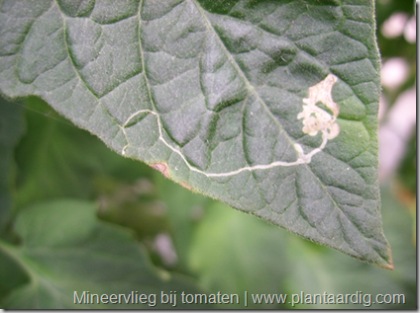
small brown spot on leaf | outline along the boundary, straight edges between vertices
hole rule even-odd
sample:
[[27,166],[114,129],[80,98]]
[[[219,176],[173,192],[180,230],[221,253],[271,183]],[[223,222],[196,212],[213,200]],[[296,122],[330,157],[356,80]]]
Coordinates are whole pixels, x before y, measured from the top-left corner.
[[168,178],[169,176],[169,169],[167,164],[165,163],[154,163],[149,165],[151,166],[151,167],[157,170],[163,174],[164,176]]

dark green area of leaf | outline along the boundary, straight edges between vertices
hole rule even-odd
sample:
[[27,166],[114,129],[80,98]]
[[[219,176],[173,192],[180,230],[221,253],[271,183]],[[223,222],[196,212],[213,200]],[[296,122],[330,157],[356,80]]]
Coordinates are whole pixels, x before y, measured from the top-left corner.
[[10,224],[13,196],[13,183],[15,179],[14,149],[22,135],[24,131],[24,121],[22,116],[23,112],[22,108],[18,105],[10,103],[1,98],[0,99],[0,234],[4,234],[6,227]]
[[413,175],[417,170],[417,140],[415,135],[410,140],[408,146],[408,150],[405,155],[403,159],[399,168],[398,174],[400,178],[400,180],[404,185],[412,194],[416,194],[417,190],[417,177]]

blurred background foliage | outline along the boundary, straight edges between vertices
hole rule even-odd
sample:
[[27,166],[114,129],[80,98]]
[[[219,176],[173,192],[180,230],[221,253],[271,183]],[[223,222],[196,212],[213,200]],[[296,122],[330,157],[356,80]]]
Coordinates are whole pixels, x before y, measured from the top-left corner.
[[[382,81],[383,85],[380,114],[380,172],[384,229],[393,249],[395,271],[389,271],[360,262],[333,250],[311,243],[274,226],[180,187],[142,163],[124,158],[111,151],[96,138],[61,118],[38,98],[23,99],[19,105],[0,102],[0,306],[7,308],[83,308],[73,303],[73,290],[114,293],[137,291],[149,293],[186,291],[190,292],[261,293],[338,293],[405,294],[405,304],[373,304],[370,308],[396,309],[417,307],[416,272],[416,113],[416,27],[413,4],[409,1],[379,0],[377,4],[378,41],[383,59]],[[361,304],[337,305],[301,304],[294,307],[312,309],[367,308]],[[249,308],[291,308],[290,304],[249,304]],[[218,308],[245,308],[241,305],[218,305]],[[129,307],[152,308],[153,300],[143,305]]]

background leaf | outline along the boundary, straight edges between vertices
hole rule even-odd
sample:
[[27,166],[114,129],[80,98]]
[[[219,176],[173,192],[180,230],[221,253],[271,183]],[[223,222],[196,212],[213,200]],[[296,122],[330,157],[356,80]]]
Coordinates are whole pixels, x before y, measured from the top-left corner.
[[1,98],[0,99],[0,181],[0,234],[4,233],[11,219],[13,195],[12,190],[12,183],[15,179],[15,168],[13,159],[15,146],[16,146],[24,131],[24,120],[22,116],[23,112],[22,108],[19,106],[8,102]]
[[[19,265],[30,279],[8,294],[2,302],[4,306],[15,309],[102,308],[170,308],[171,305],[160,304],[161,291],[167,293],[174,292],[199,293],[192,282],[183,277],[162,272],[160,273],[152,266],[141,248],[126,231],[96,220],[94,206],[88,203],[77,201],[62,200],[37,205],[24,211],[16,222],[16,231],[22,240],[22,246],[15,247],[0,241],[0,258],[10,271]],[[75,290],[80,298],[83,292],[113,294],[146,293],[149,300],[147,304],[93,304],[89,303],[79,304],[74,302]],[[186,306],[194,308],[194,304]],[[183,308],[182,303],[177,306]]]

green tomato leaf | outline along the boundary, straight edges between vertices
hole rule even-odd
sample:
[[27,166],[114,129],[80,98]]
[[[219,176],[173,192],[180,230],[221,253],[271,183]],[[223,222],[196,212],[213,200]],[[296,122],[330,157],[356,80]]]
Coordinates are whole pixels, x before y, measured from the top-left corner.
[[[0,274],[15,273],[12,281],[1,279],[0,290],[8,290],[8,293],[0,295],[1,307],[19,309],[45,309],[106,308],[110,309],[133,308],[172,308],[171,304],[166,304],[161,301],[161,293],[179,295],[183,291],[187,293],[201,293],[186,277],[157,271],[151,264],[144,252],[131,235],[122,229],[99,221],[95,215],[95,207],[87,202],[71,200],[62,200],[40,204],[26,209],[19,215],[14,229],[22,240],[22,245],[17,247],[0,241],[0,260],[2,267]],[[124,294],[128,297],[133,292],[137,300],[127,303],[99,303],[89,300],[89,294]],[[210,308],[212,305],[176,303],[178,308]]]
[[379,91],[379,58],[374,36],[373,0],[317,1],[180,1],[82,1],[62,1],[2,1],[0,11],[0,91],[8,97],[39,96],[71,121],[101,138],[110,148],[127,157],[142,160],[183,186],[223,201],[236,208],[251,213],[309,239],[335,248],[357,258],[391,268],[390,248],[382,232],[377,175],[377,115]]
[[[252,217],[233,210],[228,210],[224,204],[216,203],[205,211],[203,219],[196,228],[195,236],[192,241],[188,255],[190,267],[197,276],[201,285],[211,291],[220,290],[227,293],[237,292],[243,295],[260,294],[287,293],[287,281],[291,267],[295,271],[301,271],[300,267],[296,268],[288,261],[287,238],[285,233],[281,233],[273,226]],[[255,303],[249,300],[247,309],[272,309],[287,308],[283,304],[271,303]],[[237,307],[244,308],[243,303]]]

